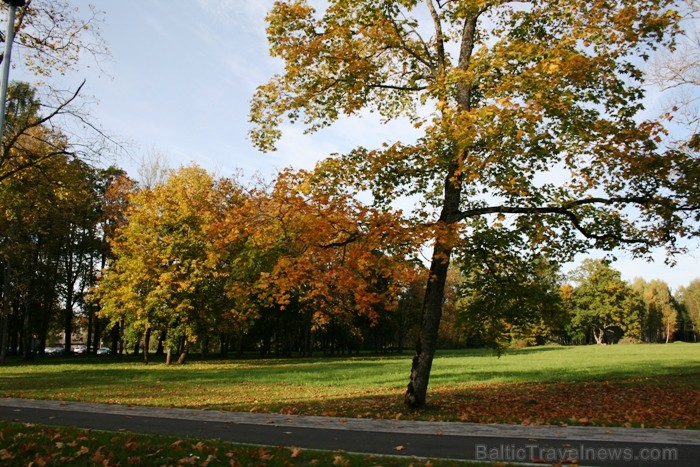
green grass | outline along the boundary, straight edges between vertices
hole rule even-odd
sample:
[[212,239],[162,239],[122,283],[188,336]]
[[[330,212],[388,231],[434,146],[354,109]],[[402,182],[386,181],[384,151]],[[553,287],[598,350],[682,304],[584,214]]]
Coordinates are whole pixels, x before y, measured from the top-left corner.
[[[371,389],[401,389],[406,386],[410,365],[410,354],[405,356],[296,359],[191,360],[182,366],[153,362],[146,366],[136,359],[115,357],[69,358],[44,357],[33,362],[12,359],[0,372],[0,395],[43,399],[64,398],[109,402],[115,397],[115,390],[122,397],[146,398],[153,397],[168,405],[167,393],[204,390],[213,393],[235,391],[240,387],[273,388],[278,386],[312,388],[323,394]],[[607,380],[634,377],[660,377],[666,375],[691,374],[700,372],[700,344],[677,343],[666,345],[564,346],[548,346],[512,350],[500,357],[487,350],[469,350],[439,353],[434,362],[430,386],[499,384],[510,383]],[[300,394],[288,394],[289,401],[304,397]],[[283,395],[279,402],[287,400]]]
[[512,350],[499,358],[488,350],[470,350],[439,353],[434,363],[429,395],[443,395],[439,413],[416,415],[403,413],[401,397],[407,382],[411,356],[292,359],[190,360],[188,364],[167,366],[153,358],[148,366],[132,358],[106,357],[75,358],[45,357],[32,362],[12,360],[0,371],[0,397],[68,400],[141,405],[351,416],[420,417],[448,419],[456,417],[449,398],[479,397],[480,388],[506,387],[516,388],[563,384],[575,385],[599,382],[615,382],[640,386],[651,383],[675,387],[680,383],[693,392],[700,387],[700,344],[675,343],[666,345],[631,345],[566,347],[552,346]]
[[377,456],[301,449],[293,447],[268,447],[236,444],[217,440],[200,440],[167,436],[104,432],[71,428],[62,428],[0,421],[0,465],[9,466],[43,465],[48,466],[79,465],[84,466],[125,465],[156,465],[161,466],[180,465],[217,466],[240,465],[286,466],[290,465],[389,466],[427,466],[442,467],[463,465],[484,466],[492,464],[436,460],[420,460],[408,457]]
[[599,346],[548,346],[527,348],[512,350],[500,358],[494,358],[490,353],[483,351],[465,355],[458,353],[445,355],[436,361],[431,380],[436,385],[464,383],[475,384],[491,383],[564,382],[579,382],[628,378],[658,378],[667,375],[695,375],[694,379],[695,383],[700,383],[697,372],[700,372],[700,345],[679,342],[672,344],[623,345]]
[[[430,407],[422,413],[407,413],[401,403],[412,356],[291,359],[193,359],[185,365],[167,365],[153,357],[147,366],[133,357],[45,357],[29,363],[13,357],[0,370],[0,396],[125,404],[325,415],[518,423],[550,423],[700,428],[700,344],[677,343],[666,345],[633,345],[568,347],[552,346],[511,350],[499,358],[487,350],[470,350],[439,353],[434,363],[429,394]],[[426,461],[282,448],[237,445],[224,442],[37,426],[0,421],[0,465],[104,465],[184,465],[228,465],[233,459],[241,465],[426,465]],[[432,462],[432,465],[461,465],[453,462]]]

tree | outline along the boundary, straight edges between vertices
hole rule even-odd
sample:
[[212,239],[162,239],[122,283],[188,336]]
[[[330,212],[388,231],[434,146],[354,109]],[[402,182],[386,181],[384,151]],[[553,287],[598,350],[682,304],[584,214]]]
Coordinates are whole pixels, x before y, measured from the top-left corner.
[[[17,172],[33,166],[50,157],[65,155],[86,160],[100,157],[108,150],[121,150],[120,146],[85,112],[84,106],[79,105],[79,95],[86,81],[69,91],[60,90],[52,86],[51,78],[57,75],[62,76],[71,71],[79,71],[85,64],[85,57],[91,57],[97,63],[109,53],[99,31],[99,25],[104,15],[91,6],[85,8],[82,12],[68,1],[40,0],[29,0],[24,7],[18,9],[15,27],[15,40],[20,49],[17,59],[22,60],[25,68],[41,80],[34,84],[20,83],[12,84],[8,92],[8,118],[14,117],[12,124],[7,122],[0,149],[0,182]],[[61,145],[53,147],[53,151],[42,154],[42,158],[26,157],[31,150],[30,143],[41,142],[51,146],[58,131],[64,139]],[[62,120],[66,118],[76,123],[82,134],[78,136],[74,132],[69,139],[67,127]],[[0,18],[6,18],[7,3],[0,1]],[[0,43],[4,43],[6,37],[0,32]]]
[[[30,353],[29,338],[32,332],[38,336],[40,351],[45,344],[49,323],[53,318],[53,309],[59,301],[64,306],[65,326],[68,336],[73,323],[74,307],[94,269],[87,266],[95,252],[96,219],[97,211],[95,170],[84,162],[75,158],[65,134],[40,114],[42,106],[35,89],[26,83],[12,83],[9,89],[4,144],[0,153],[0,184],[2,211],[0,231],[3,238],[2,259],[5,278],[3,296],[4,306],[3,323],[10,319],[10,300],[15,299],[15,314],[24,313],[24,321],[20,330],[26,340],[21,348]],[[69,351],[70,339],[66,339],[66,347]],[[7,344],[7,337],[2,341]]]
[[[20,47],[21,53],[17,56],[23,59],[25,67],[35,75],[47,78],[57,74],[63,75],[78,68],[81,58],[88,55],[98,60],[106,56],[108,51],[99,31],[99,25],[103,20],[103,14],[90,5],[82,11],[88,14],[79,14],[80,10],[68,1],[60,0],[28,0],[25,7],[18,9],[15,27],[15,39]],[[1,18],[6,19],[7,3],[3,2],[0,5]],[[4,34],[0,34],[0,43],[4,44],[5,40]],[[2,25],[2,32],[7,28]]]
[[696,0],[680,0],[679,8],[684,27],[683,33],[673,48],[668,49],[657,55],[650,65],[647,75],[648,81],[664,91],[668,91],[672,93],[669,116],[689,129],[689,136],[679,141],[681,146],[685,145],[689,148],[696,151],[700,150],[700,120],[698,116],[698,89],[700,89],[700,30],[697,25],[700,14],[700,2]]
[[683,308],[692,326],[694,340],[697,340],[698,336],[700,333],[700,279],[695,279],[688,284],[687,286],[679,288],[676,294],[676,298]]
[[572,304],[572,323],[574,327],[592,336],[597,344],[613,343],[620,339],[623,335],[637,340],[641,338],[642,322],[644,314],[644,304],[640,296],[635,293],[629,285],[622,280],[619,272],[611,268],[608,263],[602,260],[587,259],[570,275],[577,286],[573,289]]
[[370,208],[349,196],[310,189],[308,173],[286,171],[278,175],[273,191],[251,200],[257,207],[256,222],[249,234],[258,251],[268,258],[269,268],[263,269],[255,283],[258,294],[256,301],[264,307],[283,313],[294,310],[301,314],[303,353],[311,354],[313,333],[329,333],[331,329],[357,337],[361,332],[355,322],[359,316],[366,319],[370,326],[377,326],[381,317],[395,310],[403,288],[415,278],[415,265],[406,258],[414,246],[414,239],[410,237],[399,217]]
[[[7,318],[14,318],[14,336],[21,336],[18,343],[26,357],[31,357],[35,349],[41,352],[46,345],[49,329],[57,324],[64,330],[66,351],[71,352],[71,337],[75,322],[75,315],[82,303],[84,293],[93,280],[96,272],[93,259],[100,255],[100,244],[97,234],[98,210],[96,179],[97,171],[85,163],[62,156],[56,156],[29,170],[22,171],[0,185],[0,225],[5,233],[2,246],[2,262],[10,271],[7,278],[11,287],[6,288],[5,294],[13,303],[12,317],[8,313]],[[9,341],[3,338],[3,345]]]
[[543,344],[548,337],[563,326],[563,309],[560,293],[561,276],[558,265],[529,244],[527,239],[513,234],[509,229],[494,229],[489,232],[472,236],[469,245],[459,251],[457,260],[462,276],[459,292],[460,325],[465,332],[482,343],[500,350],[514,341],[524,341],[531,344]]
[[137,171],[139,179],[138,181],[141,186],[148,189],[152,189],[157,186],[165,183],[168,177],[170,170],[168,163],[168,157],[165,153],[152,148],[148,153],[141,158]]
[[538,244],[548,244],[554,260],[569,261],[576,252],[624,247],[641,256],[658,246],[666,246],[671,254],[679,252],[678,238],[697,234],[697,160],[684,151],[666,151],[663,144],[665,134],[661,122],[639,120],[644,94],[639,60],[648,57],[659,44],[668,44],[677,20],[670,0],[602,2],[598,0],[515,2],[500,0],[394,0],[331,0],[320,14],[304,0],[277,1],[267,18],[271,54],[284,60],[284,71],[257,89],[251,108],[252,140],[261,150],[273,150],[284,120],[303,121],[311,132],[331,124],[340,118],[375,111],[385,120],[406,119],[423,133],[415,142],[389,142],[377,149],[360,148],[319,164],[319,178],[327,189],[371,192],[375,205],[387,207],[403,196],[422,198],[414,213],[417,226],[431,228],[433,250],[423,306],[422,325],[404,403],[413,409],[424,406],[441,317],[445,283],[453,250],[476,230],[488,229],[498,220]]
[[[84,82],[72,92],[59,91],[44,83],[33,86],[26,83],[10,83],[5,129],[0,142],[0,184],[15,185],[22,183],[21,172],[32,169],[44,170],[52,164],[51,159],[57,159],[59,166],[65,162],[65,157],[75,158],[95,155],[104,151],[106,142],[114,142],[75,105]],[[108,54],[97,28],[102,15],[90,7],[88,16],[79,17],[77,9],[68,2],[60,2],[49,0],[29,0],[23,8],[19,9],[15,22],[16,40],[21,49],[16,58],[22,60],[29,71],[44,79],[78,69],[79,59],[88,54],[97,59]],[[3,342],[3,356],[7,341],[7,326],[9,318],[11,297],[16,294],[12,289],[10,257],[4,256],[3,261],[3,324],[0,338]],[[75,118],[81,127],[92,133],[90,139],[68,138],[65,131],[61,131],[57,122],[66,115]],[[0,5],[1,19],[6,18],[7,3],[3,1]],[[7,239],[13,236],[13,231],[3,231],[1,235]],[[5,43],[5,36],[0,32],[0,42]]]
[[632,287],[642,299],[646,308],[642,333],[643,337],[652,342],[657,342],[664,341],[668,343],[677,329],[677,323],[679,315],[678,304],[672,295],[668,284],[658,279],[647,282],[642,279],[637,279],[632,283]]
[[220,302],[226,297],[224,267],[213,245],[221,246],[221,237],[230,234],[216,227],[223,219],[226,211],[240,201],[239,189],[226,179],[216,180],[200,167],[184,167],[171,172],[165,183],[136,191],[131,198],[125,216],[125,223],[117,230],[112,246],[115,259],[108,266],[94,293],[102,307],[101,315],[110,318],[114,324],[126,322],[136,334],[135,341],[140,342],[143,335],[144,359],[148,363],[149,338],[153,331],[167,333],[168,364],[173,350],[180,352],[180,363],[184,362],[190,345],[202,336],[202,329],[209,330],[219,320],[224,327],[226,320],[235,316],[240,320],[246,320],[245,314],[231,316]]
[[62,110],[57,110],[46,116],[41,114],[42,104],[37,94],[37,89],[25,82],[11,83],[8,89],[5,131],[0,154],[0,183],[7,179],[24,170],[35,167],[52,157],[69,155],[69,145],[65,136],[61,131],[51,127],[48,123],[53,118],[61,114]]

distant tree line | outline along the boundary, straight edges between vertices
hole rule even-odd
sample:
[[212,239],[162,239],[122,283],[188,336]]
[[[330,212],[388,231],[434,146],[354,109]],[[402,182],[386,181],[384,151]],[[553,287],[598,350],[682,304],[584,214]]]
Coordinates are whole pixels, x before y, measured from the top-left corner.
[[455,309],[457,326],[467,335],[465,344],[493,346],[497,347],[537,345],[552,342],[565,345],[580,344],[613,344],[621,342],[635,343],[640,342],[655,343],[679,340],[696,342],[700,334],[700,278],[672,293],[668,284],[658,279],[647,281],[638,277],[631,284],[621,279],[621,274],[604,259],[587,259],[567,277],[561,276],[557,265],[542,257],[519,263],[511,257],[507,265],[496,260],[486,263],[477,271],[472,262],[468,273],[457,286],[460,290]]

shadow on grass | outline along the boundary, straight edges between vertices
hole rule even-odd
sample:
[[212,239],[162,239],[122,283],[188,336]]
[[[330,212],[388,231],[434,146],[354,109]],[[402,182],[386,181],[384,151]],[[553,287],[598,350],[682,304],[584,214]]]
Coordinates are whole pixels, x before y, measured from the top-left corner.
[[445,350],[438,350],[435,357],[446,358],[462,358],[466,356],[478,358],[481,357],[497,358],[512,355],[516,355],[539,354],[553,352],[564,352],[575,347],[553,345],[549,346],[528,347],[518,348],[509,348],[503,349],[499,355],[498,351],[494,349],[484,348]]

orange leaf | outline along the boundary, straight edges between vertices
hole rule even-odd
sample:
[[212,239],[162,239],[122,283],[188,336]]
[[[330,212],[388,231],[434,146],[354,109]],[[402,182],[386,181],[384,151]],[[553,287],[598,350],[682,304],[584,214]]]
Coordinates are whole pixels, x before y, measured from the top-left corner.
[[202,452],[206,450],[206,447],[203,442],[202,443],[201,441],[196,444],[192,446],[192,448],[199,452]]
[[81,456],[89,453],[90,451],[90,449],[89,448],[85,446],[81,446],[79,450],[76,452],[76,456]]
[[274,457],[268,449],[262,448],[258,451],[258,457],[262,460],[270,460]]
[[183,442],[183,440],[178,440],[174,442],[170,445],[173,448],[177,448],[181,446]]

